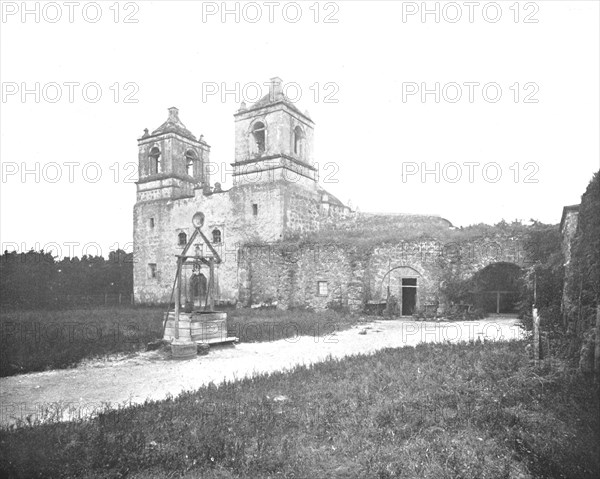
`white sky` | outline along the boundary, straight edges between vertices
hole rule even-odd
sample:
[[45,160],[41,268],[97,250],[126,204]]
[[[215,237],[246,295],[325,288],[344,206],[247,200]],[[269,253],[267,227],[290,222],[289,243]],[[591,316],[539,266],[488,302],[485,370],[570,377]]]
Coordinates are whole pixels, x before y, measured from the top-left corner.
[[[264,17],[255,24],[229,14],[223,23],[218,13],[203,20],[203,2],[121,2],[116,24],[114,2],[99,2],[102,16],[95,24],[83,19],[83,5],[90,20],[97,12],[84,1],[74,8],[73,23],[69,22],[69,7],[64,3],[28,2],[29,9],[40,8],[39,24],[33,14],[21,19],[21,2],[4,2],[0,38],[0,72],[4,95],[1,106],[1,232],[2,250],[17,242],[18,250],[58,243],[61,255],[69,254],[67,243],[75,243],[72,254],[96,253],[94,248],[83,251],[85,243],[99,243],[105,257],[112,245],[123,247],[132,241],[132,212],[135,199],[135,183],[124,180],[137,164],[137,140],[145,128],[155,129],[167,118],[167,107],[178,106],[182,122],[197,136],[202,132],[212,148],[211,160],[219,165],[233,162],[234,142],[233,114],[239,106],[232,93],[223,102],[218,94],[202,100],[203,84],[224,84],[228,89],[277,76],[302,88],[301,110],[308,109],[315,123],[315,156],[323,178],[332,172],[337,183],[323,183],[330,192],[363,211],[441,214],[456,225],[530,218],[558,224],[563,205],[578,203],[594,171],[599,169],[599,2],[551,1],[521,2],[516,9],[513,1],[499,2],[502,16],[495,24],[484,19],[481,1],[470,23],[468,4],[457,2],[463,17],[454,24],[455,6],[446,6],[438,24],[432,14],[422,21],[419,13],[403,20],[402,11],[421,7],[421,2],[340,1],[332,5],[319,4],[320,22],[314,22],[314,2],[301,2],[302,17],[296,24],[283,19],[281,1],[270,24],[268,5],[257,1]],[[402,102],[403,85],[412,82],[432,87],[455,82],[462,85],[463,97],[457,103],[415,95]],[[471,104],[465,82],[498,83],[503,97],[495,104],[484,100],[480,85]],[[65,82],[98,83],[103,97],[95,103],[84,100],[80,86],[75,86],[73,103]],[[403,169],[424,165],[434,170],[436,161],[447,174],[436,181],[435,175],[402,177]],[[494,162],[500,166],[502,177],[494,184],[483,179],[482,166]],[[125,83],[137,84],[136,103],[124,103]],[[33,93],[21,98],[22,85],[32,89],[40,83],[39,102]],[[326,83],[335,83],[337,103],[325,103],[322,98],[333,91]],[[457,183],[448,182],[457,173],[451,162],[460,164],[463,176]],[[85,181],[83,167],[91,180],[97,172],[93,163],[100,165],[100,181]],[[61,84],[62,99],[52,104],[56,91],[49,83]],[[520,100],[515,104],[511,85],[520,84]],[[536,103],[524,103],[524,97],[535,89]],[[467,162],[478,162],[470,183]],[[39,173],[22,176],[23,165],[33,171],[38,163]],[[204,8],[221,8],[221,2],[204,2]],[[319,102],[314,99],[314,83],[321,85]],[[48,22],[55,17],[57,4],[63,17],[55,23]],[[119,82],[120,98],[114,102],[114,84]],[[493,6],[486,6],[489,20],[497,14]],[[51,163],[59,164],[62,178],[52,183],[58,171]],[[72,182],[69,177],[69,162],[75,162]],[[497,174],[492,164],[486,172],[492,178]],[[139,23],[124,23],[127,13]],[[327,13],[339,23],[324,23]],[[295,15],[293,5],[286,10],[289,19]],[[521,172],[517,182],[514,176],[516,162]],[[537,184],[523,181],[529,172]],[[455,89],[448,87],[446,97],[454,97]],[[523,23],[527,14],[538,23]],[[245,6],[248,17],[257,11]]]

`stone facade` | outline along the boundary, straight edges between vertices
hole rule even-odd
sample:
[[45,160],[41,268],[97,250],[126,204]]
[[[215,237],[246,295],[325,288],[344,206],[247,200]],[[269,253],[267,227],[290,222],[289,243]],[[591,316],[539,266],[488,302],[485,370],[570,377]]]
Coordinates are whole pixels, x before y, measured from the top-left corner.
[[[351,210],[318,185],[312,160],[314,124],[307,113],[303,113],[282,94],[280,78],[273,78],[269,93],[249,109],[244,105],[234,114],[236,138],[234,169],[234,187],[223,192],[219,184],[211,185],[209,161],[210,147],[202,137],[197,139],[181,122],[177,108],[170,108],[168,120],[150,134],[147,129],[139,141],[139,180],[137,184],[137,201],[134,208],[134,295],[137,303],[161,303],[169,301],[175,273],[175,258],[193,231],[191,219],[195,212],[204,211],[207,221],[203,229],[223,259],[216,272],[216,295],[218,301],[235,303],[247,279],[239,275],[238,248],[249,242],[273,242],[291,235],[318,230],[321,222],[348,216]],[[192,285],[194,271],[184,271],[184,285]]]
[[[357,311],[369,303],[380,303],[394,295],[407,315],[417,308],[433,306],[444,308],[447,300],[440,294],[446,277],[465,278],[495,261],[523,264],[522,247],[517,239],[502,236],[458,243],[440,241],[452,228],[451,222],[436,216],[399,214],[378,215],[353,212],[318,184],[313,152],[314,124],[307,112],[302,112],[282,94],[280,78],[273,78],[269,93],[250,108],[243,104],[234,115],[235,130],[234,187],[224,192],[219,184],[211,185],[209,161],[210,147],[202,137],[197,139],[180,121],[177,108],[170,108],[168,120],[150,134],[147,129],[139,141],[139,177],[134,215],[134,292],[137,303],[165,303],[170,300],[175,272],[175,257],[193,232],[191,218],[196,211],[204,211],[206,222],[203,230],[223,260],[216,269],[216,303],[257,304],[276,304],[281,307],[338,308]],[[329,233],[364,238],[388,235],[388,240],[376,242],[369,246],[313,240],[316,233],[327,239]],[[202,271],[184,270],[182,282],[185,298],[197,296]],[[402,240],[408,234],[421,239]]]

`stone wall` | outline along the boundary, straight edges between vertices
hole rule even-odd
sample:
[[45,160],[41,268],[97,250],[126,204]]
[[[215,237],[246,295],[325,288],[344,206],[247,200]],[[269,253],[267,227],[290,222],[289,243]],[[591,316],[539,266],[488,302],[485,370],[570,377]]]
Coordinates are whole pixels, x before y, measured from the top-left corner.
[[[467,279],[490,264],[509,262],[527,268],[522,244],[518,238],[499,236],[461,242],[444,243],[431,239],[398,242],[365,247],[342,243],[279,242],[274,244],[262,244],[248,245],[240,250],[239,277],[243,279],[244,287],[240,292],[240,299],[244,305],[277,303],[281,307],[309,307],[319,311],[328,308],[341,308],[356,311],[362,310],[367,302],[381,303],[386,301],[388,291],[397,298],[402,295],[402,278],[417,278],[417,309],[436,304],[443,311],[449,303],[442,293],[444,282]],[[327,282],[327,295],[320,295],[318,286],[319,281]]]

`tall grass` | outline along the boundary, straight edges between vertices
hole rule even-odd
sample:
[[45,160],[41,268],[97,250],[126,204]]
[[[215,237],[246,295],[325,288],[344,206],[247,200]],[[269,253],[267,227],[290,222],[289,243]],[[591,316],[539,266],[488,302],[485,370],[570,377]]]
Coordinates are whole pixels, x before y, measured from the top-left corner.
[[7,477],[161,477],[246,478],[277,477],[314,478],[517,478],[595,478],[600,474],[597,405],[598,398],[589,382],[551,362],[533,370],[521,342],[453,345],[425,344],[414,348],[388,349],[369,356],[358,356],[297,368],[287,373],[276,373],[202,388],[171,399],[100,414],[95,420],[24,427],[0,432],[0,471]]
[[3,311],[0,315],[0,377],[23,373],[75,366],[82,359],[121,354],[131,353],[145,348],[147,343],[161,336],[163,311],[156,308],[108,307],[64,310]]
[[[148,343],[162,337],[162,323],[166,307],[107,307],[66,310],[3,311],[0,315],[0,377],[30,372],[72,367],[85,359],[132,353],[145,349]],[[243,342],[256,342],[271,341],[301,335],[316,335],[320,337],[348,327],[356,321],[355,317],[332,312],[322,313],[256,309],[231,309],[228,313],[228,330],[230,336],[236,336]]]

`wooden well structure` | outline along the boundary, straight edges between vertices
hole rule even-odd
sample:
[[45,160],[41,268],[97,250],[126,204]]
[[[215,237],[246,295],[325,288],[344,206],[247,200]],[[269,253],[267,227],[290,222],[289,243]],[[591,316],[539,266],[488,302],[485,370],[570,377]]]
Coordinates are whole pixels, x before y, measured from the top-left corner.
[[[174,310],[168,312],[165,319],[163,339],[171,343],[172,354],[174,358],[187,358],[194,357],[197,353],[199,345],[206,345],[236,342],[237,337],[228,337],[227,332],[227,313],[214,311],[215,285],[215,266],[221,263],[221,257],[201,230],[205,217],[202,212],[196,212],[192,219],[194,231],[180,254],[176,256],[177,267],[174,281],[171,303],[174,298]],[[194,254],[188,254],[191,247],[199,238],[204,241],[211,255],[205,257],[197,247]],[[185,268],[192,266],[191,280],[197,278],[196,285],[192,288],[182,288],[182,279],[187,285],[187,276],[183,275]],[[195,287],[198,295],[192,295],[193,300],[189,301],[189,291]],[[204,282],[198,280],[205,277],[201,272],[204,268],[208,273],[208,279]],[[183,289],[186,299],[183,305],[181,299]]]

